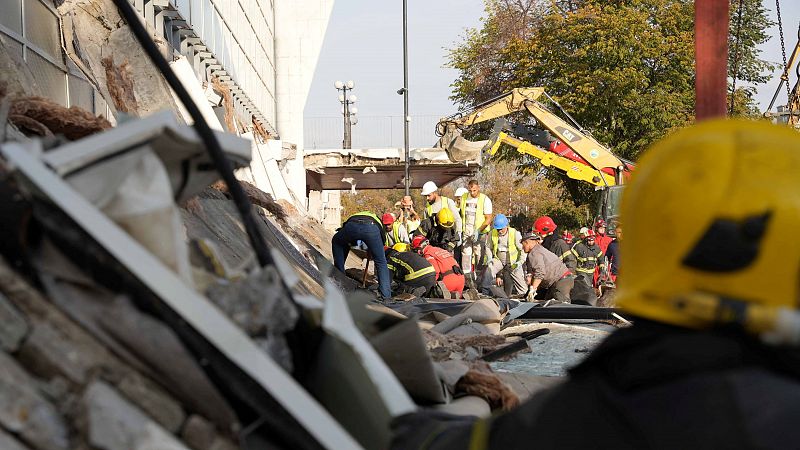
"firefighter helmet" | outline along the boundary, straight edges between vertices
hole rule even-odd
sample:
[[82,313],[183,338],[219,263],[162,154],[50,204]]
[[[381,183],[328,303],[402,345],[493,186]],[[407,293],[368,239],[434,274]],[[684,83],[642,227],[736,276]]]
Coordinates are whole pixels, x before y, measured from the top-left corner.
[[534,229],[538,234],[543,236],[552,233],[557,227],[552,218],[548,216],[540,216],[534,223]]
[[455,222],[454,216],[451,210],[447,207],[442,207],[440,211],[437,214],[437,220],[440,225],[445,228],[452,228]]
[[606,223],[604,219],[600,218],[597,218],[596,222],[595,220],[594,228],[596,229],[601,227],[605,228],[606,227]]
[[800,317],[797,313],[800,296],[800,245],[794,247],[798,240],[786,239],[800,222],[800,153],[800,136],[796,131],[762,122],[738,120],[716,120],[706,122],[677,132],[655,145],[645,153],[623,197],[621,214],[626,226],[626,252],[616,299],[619,308],[641,317],[689,328],[707,328],[719,323],[737,322],[747,330],[775,340],[784,338],[783,332],[798,337],[797,330],[788,331],[785,320],[796,326]]
[[429,243],[427,238],[425,236],[421,235],[416,235],[412,240],[411,244],[411,248],[414,250],[421,250],[426,247]]
[[392,246],[392,249],[397,251],[400,252],[404,252],[409,250],[409,244],[400,242],[401,243],[397,243]]
[[395,218],[393,214],[391,213],[384,213],[382,217],[382,223],[385,225],[391,225],[395,222]]

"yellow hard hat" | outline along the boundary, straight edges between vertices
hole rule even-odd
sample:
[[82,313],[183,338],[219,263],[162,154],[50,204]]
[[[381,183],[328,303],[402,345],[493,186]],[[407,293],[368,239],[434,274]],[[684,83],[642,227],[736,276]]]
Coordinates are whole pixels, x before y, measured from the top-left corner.
[[[800,222],[800,136],[796,131],[762,122],[738,120],[713,120],[681,130],[655,145],[645,153],[623,195],[621,217],[625,224],[625,261],[621,267],[616,302],[621,309],[644,318],[690,328],[706,328],[721,322],[738,322],[755,332],[753,322],[761,320],[761,332],[778,322],[777,316],[788,311],[796,316],[800,294],[800,241],[790,238]],[[737,315],[748,316],[740,321]]]
[[410,247],[409,244],[405,243],[397,243],[392,246],[392,250],[393,249],[397,251],[402,252],[408,251]]
[[455,222],[454,220],[454,216],[451,210],[447,207],[443,207],[437,214],[437,220],[440,225],[446,228],[452,228]]

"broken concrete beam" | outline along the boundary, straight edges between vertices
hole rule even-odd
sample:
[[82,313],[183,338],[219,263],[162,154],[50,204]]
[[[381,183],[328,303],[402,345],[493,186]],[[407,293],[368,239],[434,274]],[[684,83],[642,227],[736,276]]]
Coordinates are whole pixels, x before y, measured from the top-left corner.
[[10,303],[6,297],[0,294],[0,325],[0,348],[8,352],[15,352],[19,347],[22,340],[28,332],[29,327],[23,315]]
[[[35,379],[29,374],[13,359],[4,352],[0,352],[0,424],[6,429],[14,433],[35,449],[45,450],[70,448],[67,427],[53,405],[37,392]],[[3,444],[0,448],[7,449]]]
[[9,434],[5,432],[0,428],[0,449],[7,450],[29,450],[29,447],[25,446]]
[[96,448],[106,450],[152,449],[167,450],[189,450],[183,444],[152,420],[140,410],[125,400],[120,394],[107,384],[100,381],[93,381],[87,389],[82,400],[82,406],[85,414],[86,434],[89,444]]
[[239,447],[234,445],[231,441],[219,435],[212,423],[200,416],[192,414],[186,422],[180,436],[186,444],[190,446],[193,450],[234,450]]
[[168,431],[172,433],[177,433],[184,421],[186,416],[180,404],[171,397],[154,383],[135,372],[130,372],[124,376],[116,386],[123,395],[134,403]]

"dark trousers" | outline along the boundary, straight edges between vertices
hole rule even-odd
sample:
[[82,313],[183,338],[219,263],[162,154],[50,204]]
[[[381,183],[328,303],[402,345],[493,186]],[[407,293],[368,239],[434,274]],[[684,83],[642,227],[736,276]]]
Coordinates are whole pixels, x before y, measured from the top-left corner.
[[398,282],[399,289],[403,292],[413,293],[422,292],[418,296],[422,296],[429,291],[436,283],[436,276],[435,272],[430,274],[427,274],[412,280]]
[[553,284],[545,288],[539,288],[537,294],[537,300],[547,300],[552,299],[562,303],[570,303],[570,293],[574,285],[575,280],[572,276],[568,276],[559,280]]
[[381,233],[376,224],[355,221],[351,221],[344,224],[336,233],[332,239],[332,250],[335,267],[344,273],[344,263],[350,251],[350,246],[360,240],[366,244],[374,262],[375,270],[379,283],[380,294],[387,299],[391,297],[391,292],[390,285],[391,279],[388,268],[385,254],[383,248],[384,244],[382,240]]

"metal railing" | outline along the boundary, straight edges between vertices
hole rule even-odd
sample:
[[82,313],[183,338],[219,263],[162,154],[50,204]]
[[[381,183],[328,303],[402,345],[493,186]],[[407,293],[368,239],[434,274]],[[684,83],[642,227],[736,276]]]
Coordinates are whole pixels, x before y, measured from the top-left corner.
[[[352,148],[402,148],[404,144],[403,127],[403,119],[402,115],[367,116],[359,114],[358,124],[352,127]],[[304,149],[335,149],[342,148],[343,130],[343,120],[341,116],[325,116],[321,117],[304,117]],[[410,124],[410,147],[431,147],[438,139],[434,133],[435,125],[441,117],[433,115],[412,116]]]

